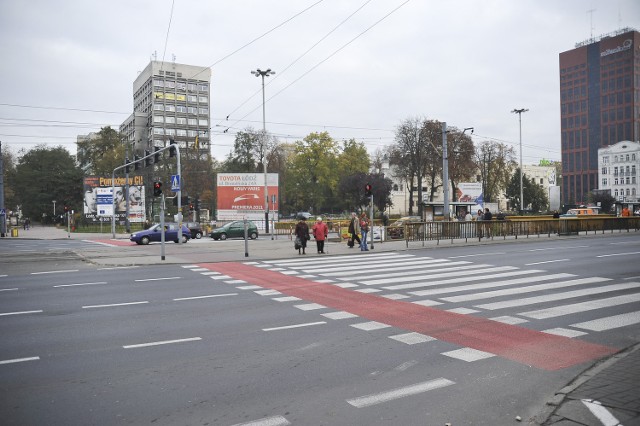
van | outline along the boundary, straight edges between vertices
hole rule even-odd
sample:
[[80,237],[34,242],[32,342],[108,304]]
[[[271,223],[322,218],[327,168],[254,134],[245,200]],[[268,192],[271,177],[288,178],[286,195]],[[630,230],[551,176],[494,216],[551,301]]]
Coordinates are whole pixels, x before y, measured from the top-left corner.
[[561,215],[561,217],[573,217],[591,215],[596,215],[599,213],[598,208],[592,207],[588,207],[584,208],[577,208],[569,209],[566,214]]

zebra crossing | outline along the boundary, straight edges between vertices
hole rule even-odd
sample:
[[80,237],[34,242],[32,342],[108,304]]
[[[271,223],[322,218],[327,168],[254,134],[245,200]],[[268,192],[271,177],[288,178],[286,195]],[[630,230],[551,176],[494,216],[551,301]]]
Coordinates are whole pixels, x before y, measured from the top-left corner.
[[[511,266],[494,266],[489,263],[458,259],[439,259],[392,252],[369,254],[365,268],[352,256],[344,256],[285,259],[244,263],[257,267],[318,282],[327,283],[362,293],[373,293],[382,297],[428,306],[434,306],[449,312],[487,316],[492,320],[509,324],[523,324],[552,318],[561,320],[564,326],[541,331],[568,337],[576,337],[592,332],[605,331],[640,323],[640,282],[618,282],[608,277],[584,277],[571,273],[549,273],[542,269],[528,269]],[[590,315],[590,319],[573,322],[572,315],[578,313]],[[616,311],[614,316],[607,313],[610,308]],[[498,312],[498,316],[490,316]]]

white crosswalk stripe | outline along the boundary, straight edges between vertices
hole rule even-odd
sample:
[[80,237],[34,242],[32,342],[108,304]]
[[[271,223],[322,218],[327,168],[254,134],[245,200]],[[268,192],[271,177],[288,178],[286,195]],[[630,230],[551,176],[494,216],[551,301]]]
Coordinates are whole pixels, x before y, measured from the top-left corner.
[[[488,318],[494,321],[527,327],[530,321],[567,316],[566,322],[544,332],[574,338],[584,334],[640,324],[640,312],[633,303],[640,301],[640,284],[636,282],[616,282],[610,278],[593,276],[587,277],[572,273],[549,273],[543,269],[528,269],[524,267],[492,265],[467,256],[454,258],[419,257],[411,254],[387,252],[367,254],[367,264],[365,268],[350,255],[321,258],[288,259],[264,261],[259,264],[286,275],[293,275],[315,281],[327,283],[361,293],[372,293],[384,298],[422,305],[465,315],[482,315],[483,311],[503,310],[500,315]],[[371,322],[350,325],[361,330],[380,332],[389,325]],[[427,341],[432,338],[419,336],[409,333],[392,339],[409,344]],[[471,353],[465,349],[451,354],[459,359],[474,360],[492,355]],[[320,313],[325,317],[333,319],[354,318],[351,313],[339,312]],[[552,304],[539,309],[522,312],[520,308],[538,304]],[[571,321],[571,314],[586,313],[581,316],[582,322]],[[621,306],[630,306],[629,312],[621,312]],[[618,308],[615,312],[607,314],[606,308]],[[477,301],[486,301],[486,303],[472,304]],[[273,298],[279,301],[287,298]]]

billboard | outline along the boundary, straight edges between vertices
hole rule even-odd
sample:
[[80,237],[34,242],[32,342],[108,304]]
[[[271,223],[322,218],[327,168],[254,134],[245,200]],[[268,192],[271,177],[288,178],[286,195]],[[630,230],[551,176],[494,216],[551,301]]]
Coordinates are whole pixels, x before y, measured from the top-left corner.
[[[124,177],[116,178],[114,191],[111,195],[112,185],[112,179],[103,177],[94,176],[84,177],[84,205],[83,209],[84,219],[89,222],[100,222],[109,221],[115,212],[116,220],[125,220],[126,216],[126,182]],[[142,176],[129,177],[129,222],[145,222],[145,193],[144,180]],[[109,206],[109,199],[113,199],[113,204]]]
[[458,201],[463,202],[475,202],[476,204],[471,207],[471,211],[475,211],[479,209],[484,207],[484,204],[482,190],[482,182],[472,182],[470,183],[459,183],[456,189],[457,197]]
[[[256,222],[257,227],[264,227],[265,200],[264,195],[265,173],[218,173],[217,178],[217,221],[224,221],[241,220],[245,218]],[[278,214],[279,177],[278,173],[267,173],[267,184],[270,216],[277,220]]]

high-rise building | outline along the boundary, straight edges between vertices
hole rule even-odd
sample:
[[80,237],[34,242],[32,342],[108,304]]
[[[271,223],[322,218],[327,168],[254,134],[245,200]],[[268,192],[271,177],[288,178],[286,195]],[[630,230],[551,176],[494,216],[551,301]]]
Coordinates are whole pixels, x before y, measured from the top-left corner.
[[630,28],[624,29],[579,43],[573,49],[559,54],[560,77],[562,177],[562,195],[564,204],[576,204],[587,203],[588,192],[599,188],[598,177],[598,149],[626,140],[631,141],[640,141],[640,32]]
[[151,153],[155,147],[166,147],[173,139],[182,149],[195,150],[202,154],[209,154],[210,132],[210,88],[211,70],[207,67],[179,64],[173,62],[151,61],[133,82],[133,114],[120,126],[120,130],[133,145],[135,151],[139,154],[147,150]]

